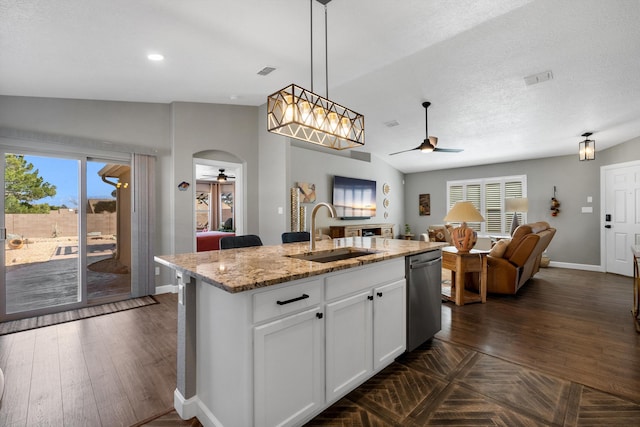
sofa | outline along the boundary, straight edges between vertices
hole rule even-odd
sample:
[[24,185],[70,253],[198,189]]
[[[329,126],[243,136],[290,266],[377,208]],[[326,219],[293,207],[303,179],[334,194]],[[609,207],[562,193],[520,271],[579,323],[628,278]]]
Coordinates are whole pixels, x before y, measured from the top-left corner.
[[229,236],[235,236],[235,232],[208,231],[204,232],[196,232],[196,247],[197,252],[219,250],[219,242],[221,238]]
[[[454,228],[449,224],[444,225],[430,225],[426,233],[421,234],[420,240],[430,242],[446,242],[450,245],[453,245],[451,233]],[[476,239],[475,249],[486,250],[491,249],[492,239],[487,236],[482,236],[478,235]]]
[[[546,222],[542,221],[518,226],[510,239],[499,240],[492,248],[487,258],[488,269],[487,274],[487,292],[501,294],[516,294],[523,285],[539,271],[542,254],[548,246],[557,231]],[[477,289],[477,279],[469,285]]]

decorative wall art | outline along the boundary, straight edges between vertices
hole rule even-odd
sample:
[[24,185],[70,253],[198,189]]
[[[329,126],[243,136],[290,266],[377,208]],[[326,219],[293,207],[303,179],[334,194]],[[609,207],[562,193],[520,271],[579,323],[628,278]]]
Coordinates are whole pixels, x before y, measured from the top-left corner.
[[554,186],[553,195],[551,199],[551,204],[550,208],[551,212],[551,215],[555,217],[556,216],[560,213],[560,202],[557,200],[556,195],[556,186]]
[[290,214],[290,231],[295,232],[300,231],[300,216],[299,218],[300,210],[300,202],[299,204],[300,196],[300,191],[298,187],[292,187],[290,190],[290,201],[291,205]]
[[422,216],[426,216],[430,215],[430,194],[420,194],[419,197],[419,215]]
[[[387,211],[386,210],[390,204],[390,200],[386,197],[383,201],[383,205],[385,209],[384,216],[385,219],[387,219],[389,215]],[[390,188],[389,184],[385,183],[384,183],[382,187],[382,191],[385,196],[388,196],[390,192]]]
[[300,203],[314,203],[316,200],[316,190],[315,184],[311,183],[299,182],[296,184],[300,191]]

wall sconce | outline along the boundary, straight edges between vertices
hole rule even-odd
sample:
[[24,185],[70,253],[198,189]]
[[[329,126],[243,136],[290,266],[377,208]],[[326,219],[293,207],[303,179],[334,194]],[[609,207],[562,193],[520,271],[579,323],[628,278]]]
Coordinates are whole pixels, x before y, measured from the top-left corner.
[[588,139],[592,134],[591,132],[587,132],[581,135],[586,139],[579,143],[579,160],[582,161],[595,160],[595,141]]

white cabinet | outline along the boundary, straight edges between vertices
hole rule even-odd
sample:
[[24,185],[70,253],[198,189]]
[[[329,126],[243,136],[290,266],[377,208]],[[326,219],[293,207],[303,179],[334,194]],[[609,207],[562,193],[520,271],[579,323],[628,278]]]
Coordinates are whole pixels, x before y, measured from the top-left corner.
[[390,363],[398,356],[404,352],[406,345],[406,281],[403,279],[383,286],[378,287],[373,290],[374,305],[373,310],[373,352],[374,364],[373,369],[378,370],[384,367]]
[[300,426],[392,362],[405,349],[405,300],[404,257],[324,274],[242,293],[230,293],[197,279],[196,283],[197,323],[197,362],[196,366],[197,392],[193,401],[179,404],[183,414],[194,414],[206,425],[233,426]]
[[388,365],[406,349],[406,283],[404,278],[398,279],[398,270],[396,269],[391,283],[382,284],[385,280],[380,280],[380,276],[367,276],[368,286],[364,286],[362,277],[353,276],[352,272],[335,277],[336,281],[330,281],[328,286],[334,286],[331,291],[327,290],[327,294],[335,293],[337,288],[347,292],[360,289],[357,293],[336,299],[326,304],[325,312],[326,316],[326,397],[329,404],[360,384],[376,372]]
[[333,401],[366,380],[372,370],[372,310],[371,291],[365,291],[326,305],[326,384],[327,401]]
[[[311,414],[316,413],[324,404],[324,324],[321,307],[317,305],[300,312],[262,325],[254,327],[254,426],[274,426],[297,425]],[[313,288],[308,288],[310,297],[305,299],[312,299],[315,292]],[[285,305],[290,306],[305,300],[299,300]],[[273,293],[274,297],[283,291]],[[320,286],[316,283],[319,292]]]

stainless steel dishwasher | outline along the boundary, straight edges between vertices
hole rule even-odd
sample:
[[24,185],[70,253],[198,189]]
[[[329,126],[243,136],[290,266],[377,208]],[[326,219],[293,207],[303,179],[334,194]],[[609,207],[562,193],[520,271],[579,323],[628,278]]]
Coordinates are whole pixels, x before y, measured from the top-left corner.
[[434,336],[441,328],[441,249],[406,257],[407,299],[407,351],[411,351]]

